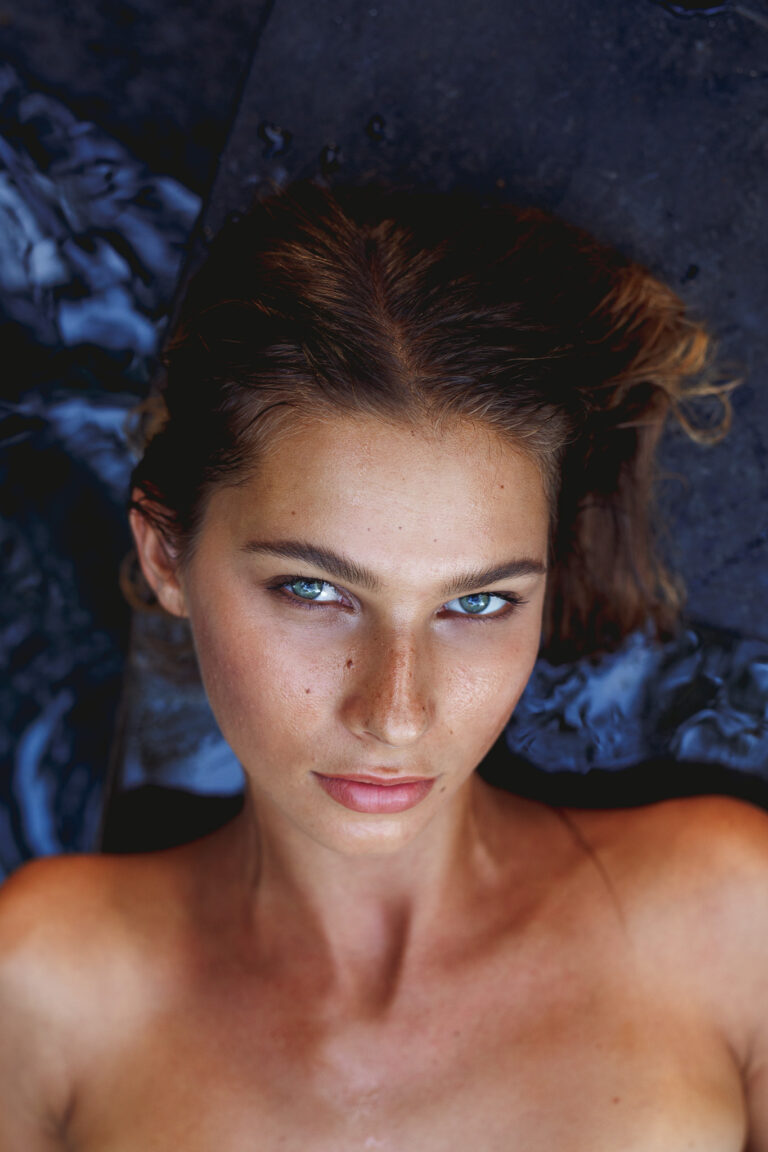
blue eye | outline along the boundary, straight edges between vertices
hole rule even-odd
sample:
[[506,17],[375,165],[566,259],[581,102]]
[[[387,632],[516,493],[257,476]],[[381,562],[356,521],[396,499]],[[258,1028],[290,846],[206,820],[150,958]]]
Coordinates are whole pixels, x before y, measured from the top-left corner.
[[281,586],[289,589],[297,598],[307,601],[316,602],[338,602],[340,597],[333,585],[328,582],[318,579],[296,578]]
[[[332,583],[318,578],[296,577],[284,578],[270,586],[270,590],[281,595],[295,605],[309,607],[332,604],[352,608],[348,600]],[[476,593],[457,598],[446,603],[443,607],[456,616],[467,618],[492,619],[505,617],[525,601],[514,593],[504,594]]]
[[460,597],[445,604],[446,608],[461,615],[480,617],[485,617],[507,615],[506,610],[521,602],[516,597],[495,595],[486,593],[479,593]]

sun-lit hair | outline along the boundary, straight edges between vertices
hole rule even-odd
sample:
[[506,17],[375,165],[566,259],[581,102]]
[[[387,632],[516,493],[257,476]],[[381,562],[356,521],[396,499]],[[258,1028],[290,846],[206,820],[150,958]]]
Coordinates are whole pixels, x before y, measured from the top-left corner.
[[[138,509],[163,533],[183,565],[192,553],[208,496],[217,485],[238,483],[251,474],[288,421],[356,413],[438,426],[457,419],[479,421],[530,454],[540,467],[552,512],[549,580],[542,649],[553,660],[609,649],[646,621],[662,636],[674,629],[683,592],[660,558],[653,517],[655,448],[670,411],[696,439],[715,440],[729,422],[728,386],[714,383],[709,368],[709,338],[673,291],[645,270],[592,236],[538,209],[482,202],[466,194],[360,188],[326,188],[305,181],[260,201],[245,217],[225,227],[190,285],[166,354],[163,388],[148,410],[148,445],[134,473]],[[717,427],[692,424],[689,400],[714,395],[721,405]]]

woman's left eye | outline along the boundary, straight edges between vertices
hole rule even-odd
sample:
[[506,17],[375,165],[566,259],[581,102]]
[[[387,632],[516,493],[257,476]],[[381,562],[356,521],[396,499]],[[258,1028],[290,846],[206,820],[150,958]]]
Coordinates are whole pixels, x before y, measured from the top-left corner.
[[460,615],[479,617],[488,617],[506,615],[513,605],[520,602],[517,598],[484,593],[478,593],[460,597],[446,603],[444,607]]

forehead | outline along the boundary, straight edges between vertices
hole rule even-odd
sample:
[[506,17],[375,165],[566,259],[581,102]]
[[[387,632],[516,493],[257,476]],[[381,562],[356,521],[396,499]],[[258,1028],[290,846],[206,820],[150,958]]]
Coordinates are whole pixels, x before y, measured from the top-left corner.
[[252,476],[238,488],[219,489],[211,499],[206,517],[239,538],[300,536],[330,547],[339,547],[385,572],[403,562],[430,568],[476,561],[498,553],[528,555],[545,561],[548,530],[547,500],[539,468],[529,456],[481,425],[461,421],[439,430],[420,426],[392,424],[378,417],[337,416],[300,422],[282,432],[266,453]]

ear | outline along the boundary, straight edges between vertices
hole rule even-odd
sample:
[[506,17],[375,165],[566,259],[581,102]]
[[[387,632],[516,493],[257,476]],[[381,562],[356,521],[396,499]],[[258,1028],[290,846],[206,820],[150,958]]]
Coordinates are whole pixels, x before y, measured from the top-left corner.
[[[177,558],[166,540],[145,516],[134,508],[129,511],[129,519],[142,572],[161,606],[172,615],[186,618],[187,612],[183,588],[181,583]],[[141,493],[134,492],[134,499],[141,499]]]

